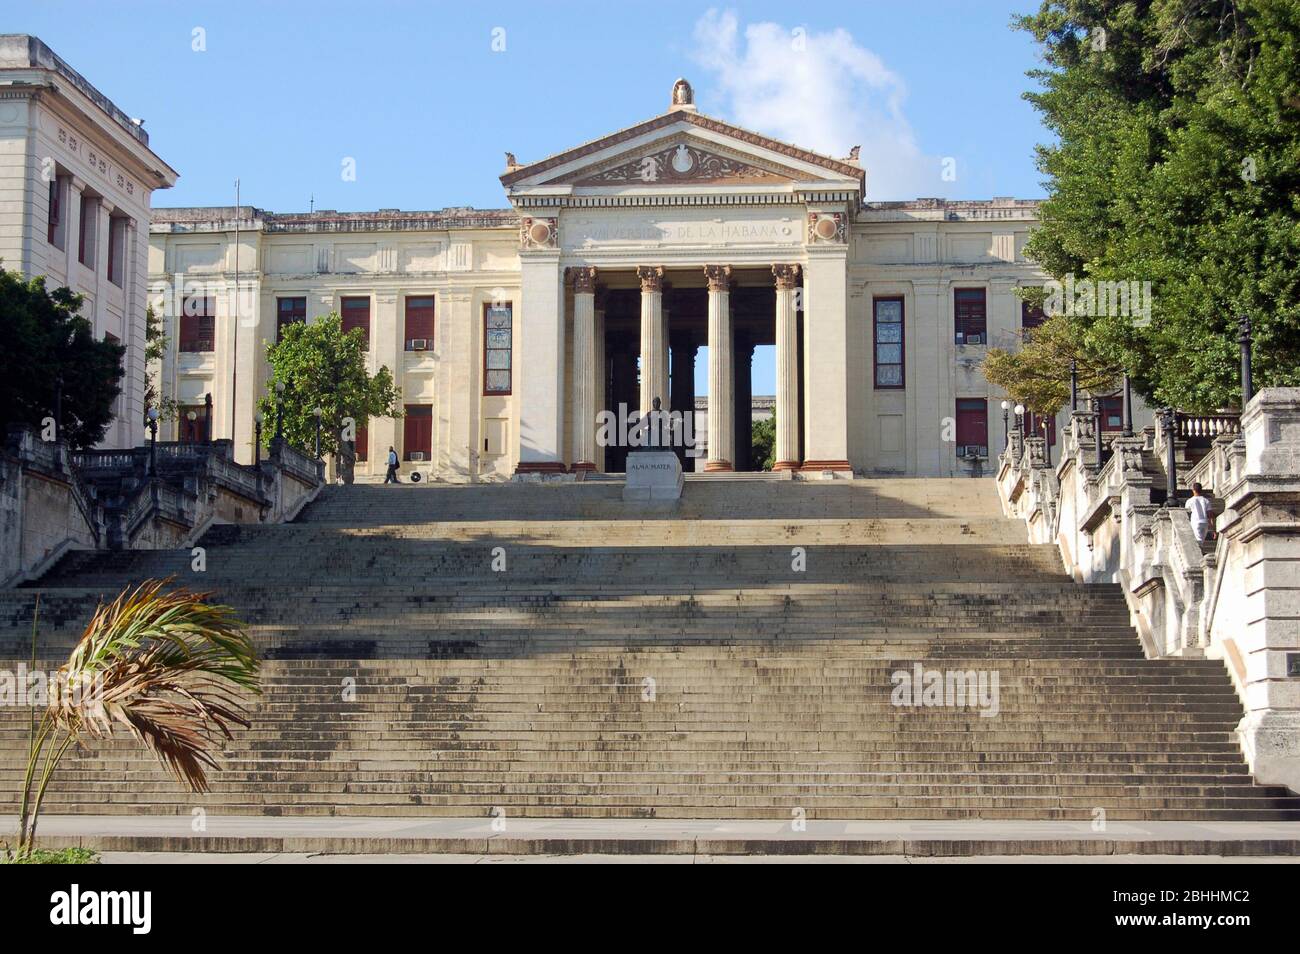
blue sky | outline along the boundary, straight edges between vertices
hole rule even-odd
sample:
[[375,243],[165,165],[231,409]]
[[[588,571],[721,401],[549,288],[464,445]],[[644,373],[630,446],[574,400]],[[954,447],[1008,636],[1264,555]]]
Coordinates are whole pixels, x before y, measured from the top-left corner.
[[[499,181],[506,149],[526,163],[661,113],[677,76],[691,79],[701,111],[814,150],[840,155],[861,144],[870,199],[1041,197],[1032,148],[1047,135],[1023,97],[1038,56],[1030,37],[1008,27],[1012,14],[1037,6],[1032,0],[864,0],[794,6],[788,3],[578,2],[463,3],[374,1],[178,2],[42,0],[6,10],[4,31],[35,33],[129,115],[144,118],[154,151],[181,173],[176,188],[154,194],[156,206],[233,204],[233,180],[242,180],[242,201],[274,211],[337,210],[505,206]],[[772,393],[772,349],[760,349],[755,360],[755,393]],[[352,159],[355,179],[342,173]]]

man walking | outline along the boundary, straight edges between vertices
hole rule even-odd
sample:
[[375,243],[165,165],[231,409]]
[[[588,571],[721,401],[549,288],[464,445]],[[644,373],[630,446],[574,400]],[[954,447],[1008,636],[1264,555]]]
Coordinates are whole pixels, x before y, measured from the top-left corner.
[[1192,528],[1199,542],[1204,543],[1210,527],[1211,509],[1210,498],[1204,495],[1202,485],[1197,482],[1192,485],[1193,496],[1186,502],[1186,508],[1190,514]]
[[394,447],[390,446],[388,454],[386,475],[384,484],[400,482],[397,475],[399,466],[399,460]]

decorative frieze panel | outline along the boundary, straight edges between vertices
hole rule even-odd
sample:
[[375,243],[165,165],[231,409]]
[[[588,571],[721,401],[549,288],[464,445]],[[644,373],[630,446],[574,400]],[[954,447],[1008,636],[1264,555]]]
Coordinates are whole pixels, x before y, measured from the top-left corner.
[[84,155],[85,162],[107,180],[115,182],[118,188],[124,189],[128,195],[134,195],[136,184],[133,180],[117,170],[115,166],[93,146],[81,139],[75,134],[60,126],[57,130],[57,137],[61,145],[65,146],[71,153],[80,156]]
[[578,180],[574,184],[582,186],[665,184],[677,183],[708,184],[759,183],[763,184],[794,181],[792,173],[774,171],[740,159],[716,153],[688,143],[680,142],[655,152],[624,161],[613,167]]
[[524,217],[521,222],[520,229],[520,249],[551,249],[558,247],[558,220],[553,217],[548,218],[538,217]]
[[809,212],[807,219],[807,244],[844,244],[846,240],[846,218],[843,213],[835,212]]

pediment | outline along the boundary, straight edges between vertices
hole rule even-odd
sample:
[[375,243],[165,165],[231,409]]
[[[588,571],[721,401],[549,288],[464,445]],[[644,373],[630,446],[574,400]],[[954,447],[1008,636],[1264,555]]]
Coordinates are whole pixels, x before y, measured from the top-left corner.
[[633,185],[727,185],[748,184],[767,185],[799,181],[802,177],[797,171],[728,152],[714,146],[681,138],[666,144],[658,144],[620,156],[600,164],[547,180],[547,184],[569,184],[581,187]]
[[556,190],[637,190],[662,187],[767,186],[782,189],[813,183],[850,189],[861,195],[865,176],[855,157],[836,160],[694,112],[677,110],[532,163],[518,163],[508,154],[507,170],[500,179],[511,193]]

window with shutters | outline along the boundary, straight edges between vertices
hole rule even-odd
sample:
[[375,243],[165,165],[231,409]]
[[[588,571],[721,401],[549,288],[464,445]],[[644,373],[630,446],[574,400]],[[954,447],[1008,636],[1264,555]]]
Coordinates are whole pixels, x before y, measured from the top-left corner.
[[431,460],[432,432],[432,406],[427,404],[407,404],[404,409],[405,413],[403,420],[403,456],[405,460],[427,461]]
[[48,199],[47,242],[62,249],[60,218],[62,191],[64,181],[62,177],[56,177],[49,182]]
[[215,321],[216,299],[211,297],[187,296],[184,302],[179,324],[179,350],[184,353],[201,353],[215,351]]
[[973,344],[987,344],[986,317],[986,293],[984,289],[954,289],[955,340],[958,345]]
[[435,300],[433,296],[410,296],[405,299],[405,316],[404,329],[405,351],[433,350],[435,325]]
[[958,457],[977,456],[988,457],[987,422],[987,401],[983,399],[958,399],[956,403],[956,452]]
[[362,462],[368,461],[369,438],[368,433],[368,428],[366,424],[358,424],[355,428],[354,445],[355,443],[355,460]]
[[277,344],[283,337],[284,329],[293,323],[306,321],[306,297],[301,297],[277,298]]
[[512,303],[484,303],[484,395],[510,395],[512,388]]
[[343,297],[341,301],[341,328],[345,334],[355,329],[361,329],[363,333],[363,348],[368,351],[370,339],[370,297]]
[[905,385],[903,299],[899,297],[874,299],[873,306],[874,352],[874,386],[878,389],[902,389]]
[[81,264],[93,268],[95,252],[96,211],[98,207],[98,197],[83,194],[80,201],[80,226],[78,240],[78,259]]

